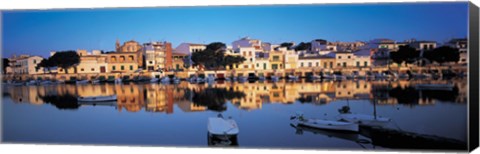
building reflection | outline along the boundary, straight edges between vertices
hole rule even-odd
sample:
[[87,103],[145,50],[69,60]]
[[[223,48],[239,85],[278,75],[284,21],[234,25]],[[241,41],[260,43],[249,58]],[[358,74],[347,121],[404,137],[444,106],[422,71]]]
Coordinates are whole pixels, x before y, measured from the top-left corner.
[[[338,100],[373,100],[380,105],[395,105],[399,104],[413,107],[419,105],[433,105],[438,102],[466,103],[467,89],[468,85],[465,80],[451,80],[447,81],[443,80],[433,81],[370,81],[358,80],[360,81],[326,82],[311,82],[301,81],[293,83],[293,82],[282,81],[275,83],[266,82],[246,83],[230,83],[226,82],[211,85],[205,84],[191,84],[187,82],[182,82],[176,85],[152,84],[147,83],[143,84],[127,83],[122,84],[76,85],[18,86],[3,86],[4,94],[10,97],[14,103],[30,103],[36,105],[40,105],[52,102],[45,102],[53,98],[45,99],[46,97],[71,95],[72,97],[83,96],[83,97],[90,96],[111,95],[116,94],[118,99],[116,109],[120,112],[124,111],[129,112],[138,112],[143,110],[147,112],[156,112],[169,114],[174,113],[174,108],[175,104],[182,112],[199,112],[211,109],[217,109],[221,110],[226,107],[225,103],[230,103],[235,107],[242,110],[254,110],[261,109],[264,103],[269,103],[292,104],[297,102],[302,103],[308,103],[316,105],[323,105],[334,102]],[[425,83],[445,83],[450,82],[454,84],[455,88],[451,91],[418,90],[414,88],[416,84]]]

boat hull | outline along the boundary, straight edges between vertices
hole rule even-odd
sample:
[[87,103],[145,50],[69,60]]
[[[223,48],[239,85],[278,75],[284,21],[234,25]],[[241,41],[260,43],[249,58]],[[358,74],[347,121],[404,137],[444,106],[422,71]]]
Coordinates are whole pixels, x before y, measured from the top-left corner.
[[76,99],[80,102],[102,102],[115,101],[117,100],[117,96],[115,95],[111,95],[113,96],[105,96],[89,97],[79,97]]

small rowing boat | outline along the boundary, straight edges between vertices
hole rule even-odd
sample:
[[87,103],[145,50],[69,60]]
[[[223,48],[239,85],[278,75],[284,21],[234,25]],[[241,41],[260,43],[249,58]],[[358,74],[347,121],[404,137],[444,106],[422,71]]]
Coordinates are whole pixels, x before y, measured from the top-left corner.
[[117,100],[117,95],[110,95],[108,96],[97,96],[83,97],[79,97],[76,99],[80,102],[98,102],[109,101],[113,101]]
[[358,132],[359,128],[358,124],[353,123],[349,122],[336,121],[328,120],[316,119],[310,118],[306,118],[302,115],[304,114],[297,113],[296,115],[291,117],[292,122],[291,124],[295,126],[305,126],[320,129],[330,130],[339,131]]

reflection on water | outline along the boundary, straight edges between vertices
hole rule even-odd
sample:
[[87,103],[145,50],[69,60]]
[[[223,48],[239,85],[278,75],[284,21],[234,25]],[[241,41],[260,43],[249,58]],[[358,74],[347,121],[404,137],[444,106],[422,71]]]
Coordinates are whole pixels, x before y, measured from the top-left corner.
[[[438,81],[354,81],[332,82],[313,82],[301,81],[293,83],[284,81],[276,83],[241,83],[193,84],[182,82],[177,85],[149,84],[114,84],[80,85],[20,86],[3,86],[3,102],[24,103],[45,106],[51,105],[61,110],[78,110],[85,108],[98,107],[91,104],[79,104],[76,98],[90,96],[117,95],[118,101],[102,107],[114,109],[119,113],[123,112],[132,113],[163,113],[181,116],[181,121],[193,121],[209,115],[209,111],[237,115],[241,131],[239,138],[240,146],[255,147],[303,147],[320,148],[325,147],[336,148],[338,144],[312,144],[306,142],[318,140],[318,136],[300,135],[305,131],[324,134],[333,142],[341,143],[345,140],[354,140],[352,145],[346,144],[339,144],[345,147],[359,148],[359,145],[364,148],[368,138],[357,134],[343,134],[300,128],[295,128],[297,135],[292,136],[287,117],[297,111],[304,111],[331,119],[343,105],[351,105],[353,111],[371,114],[373,102],[377,106],[379,114],[389,116],[403,125],[395,123],[394,128],[401,128],[411,132],[424,133],[447,137],[462,141],[466,141],[465,125],[461,125],[466,121],[466,102],[467,84],[465,80],[454,80],[448,81],[456,86],[451,90],[418,90],[415,85],[423,83],[448,83],[440,80]],[[219,143],[211,139],[199,141],[174,140],[169,142],[148,139],[144,137],[122,142],[128,144],[140,140],[152,144],[169,145],[168,143],[179,143],[188,142],[188,145],[206,145],[199,142],[208,142],[208,146]],[[445,117],[456,118],[449,120],[457,122],[459,129],[439,128],[443,125],[453,125],[444,121]],[[169,126],[173,129],[189,129],[174,123]],[[273,131],[271,135],[279,136],[265,139],[268,133],[253,130]],[[24,113],[9,112],[5,117],[14,117]],[[205,113],[200,116],[183,115],[184,113]],[[15,105],[5,107],[4,110],[21,108]],[[110,140],[102,140],[97,143],[118,143]],[[6,127],[17,131],[15,123]],[[268,118],[271,126],[263,126]],[[140,124],[148,125],[148,122],[141,121]],[[292,141],[281,141],[286,137]],[[52,127],[60,124],[51,122]],[[101,114],[111,114],[110,110]],[[173,121],[177,118],[165,117]],[[272,127],[272,130],[265,130],[266,127]],[[207,127],[201,123],[199,128]],[[429,125],[437,128],[425,128]],[[16,141],[15,135],[10,140]],[[22,141],[29,141],[26,136]],[[264,138],[257,141],[258,136]],[[85,138],[85,142],[92,142]],[[60,142],[64,140],[54,140]]]

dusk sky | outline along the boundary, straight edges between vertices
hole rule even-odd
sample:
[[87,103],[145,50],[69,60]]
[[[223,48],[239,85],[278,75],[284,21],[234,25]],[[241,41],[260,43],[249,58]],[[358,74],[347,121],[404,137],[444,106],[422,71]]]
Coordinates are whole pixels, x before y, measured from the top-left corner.
[[330,41],[366,41],[377,38],[388,38],[400,41],[412,38],[419,40],[434,40],[442,43],[452,38],[467,37],[468,7],[468,2],[446,3],[358,4],[291,5],[259,6],[168,7],[152,8],[94,9],[60,10],[14,11],[2,11],[2,50],[4,58],[16,54],[29,54],[47,57],[52,50],[98,49],[108,51],[114,50],[116,40],[123,42],[133,39],[142,43],[150,41],[168,41],[173,43],[173,47],[177,47],[181,42],[202,43],[207,43],[219,41],[231,46],[231,42],[245,36],[273,43],[310,41],[319,38],[326,39]]

